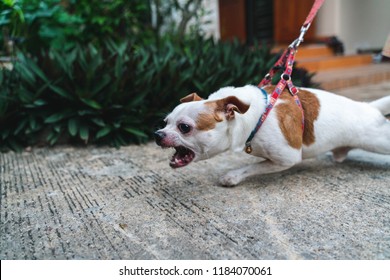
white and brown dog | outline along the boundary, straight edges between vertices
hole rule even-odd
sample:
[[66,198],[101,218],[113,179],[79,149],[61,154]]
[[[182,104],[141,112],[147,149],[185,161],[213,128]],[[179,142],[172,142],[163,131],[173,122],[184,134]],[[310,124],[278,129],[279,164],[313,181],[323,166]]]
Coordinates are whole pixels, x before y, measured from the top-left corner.
[[[383,116],[390,113],[390,96],[368,103],[358,102],[322,90],[301,88],[298,94],[304,113],[304,131],[302,131],[302,115],[292,96],[286,90],[280,96],[266,120],[251,142],[253,151],[251,155],[267,159],[257,164],[251,165],[232,171],[221,177],[220,182],[226,186],[234,186],[249,176],[277,172],[290,168],[304,159],[313,157],[332,150],[335,161],[340,162],[344,160],[351,149],[358,148],[375,153],[390,154],[390,122]],[[228,150],[241,151],[245,148],[246,140],[255,127],[260,117],[265,110],[268,100],[267,94],[271,94],[275,87],[269,85],[261,90],[257,87],[248,85],[240,88],[229,87],[223,88],[212,94],[205,100],[194,93],[181,99],[182,104],[178,105],[166,118],[166,127],[155,132],[156,142],[161,147],[173,147],[176,151],[170,162],[171,167],[176,168],[185,166],[191,162],[207,159]]]

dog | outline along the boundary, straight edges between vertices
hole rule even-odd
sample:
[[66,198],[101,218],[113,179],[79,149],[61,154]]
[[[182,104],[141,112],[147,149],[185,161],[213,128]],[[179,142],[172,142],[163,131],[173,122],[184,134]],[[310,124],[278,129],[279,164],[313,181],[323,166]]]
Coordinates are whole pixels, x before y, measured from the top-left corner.
[[[350,150],[357,148],[371,152],[383,154],[390,154],[390,121],[384,116],[390,113],[390,95],[370,103],[358,102],[320,89],[300,88],[298,94],[301,105],[299,108],[287,89],[283,91],[261,127],[256,133],[251,143],[252,150],[251,155],[265,159],[259,163],[250,165],[228,172],[220,178],[220,183],[225,186],[235,186],[250,176],[279,172],[287,169],[299,163],[304,159],[312,158],[329,151],[333,151],[333,157],[336,162],[343,162]],[[274,91],[274,86],[267,86],[263,88],[249,85],[242,87],[223,87],[204,100],[194,92],[181,99],[181,103],[165,118],[166,126],[156,131],[155,136],[156,143],[163,148],[174,148],[175,152],[170,161],[170,167],[175,168],[183,167],[192,162],[208,159],[227,150],[242,151],[245,147],[246,140],[255,127],[260,117],[266,109],[270,95]],[[305,118],[302,126],[302,110]]]

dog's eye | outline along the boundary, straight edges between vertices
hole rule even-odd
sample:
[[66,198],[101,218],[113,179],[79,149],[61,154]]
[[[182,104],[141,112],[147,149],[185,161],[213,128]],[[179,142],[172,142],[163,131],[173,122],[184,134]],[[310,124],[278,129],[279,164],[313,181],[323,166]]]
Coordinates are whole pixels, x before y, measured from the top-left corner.
[[190,132],[191,130],[191,126],[187,124],[183,123],[179,123],[178,125],[178,129],[184,134],[186,134]]

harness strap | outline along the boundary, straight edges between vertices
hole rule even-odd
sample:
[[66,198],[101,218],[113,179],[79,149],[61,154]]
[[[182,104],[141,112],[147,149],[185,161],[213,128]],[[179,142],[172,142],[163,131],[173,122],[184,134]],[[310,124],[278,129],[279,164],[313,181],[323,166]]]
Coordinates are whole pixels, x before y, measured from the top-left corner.
[[296,51],[299,45],[303,40],[305,34],[309,28],[315,16],[325,0],[315,0],[315,1],[300,31],[300,35],[284,52],[268,73],[258,85],[258,86],[263,93],[265,92],[262,87],[270,83],[275,73],[284,67],[284,71],[272,94],[269,102],[265,110],[259,119],[258,122],[245,143],[245,150],[248,154],[252,152],[251,142],[257,132],[271,111],[280,95],[287,86],[290,93],[293,97],[295,102],[301,111],[302,117],[302,134],[304,131],[304,113],[302,105],[297,94],[298,90],[293,84],[291,80],[291,74],[292,74]]
[[262,87],[270,83],[275,73],[284,68],[286,64],[287,59],[289,56],[290,48],[287,48],[283,53],[278,60],[271,69],[262,80],[258,85],[258,87]]
[[286,48],[280,57],[274,65],[266,76],[261,81],[258,86],[262,87],[270,83],[275,73],[281,69],[285,68],[288,58],[292,52],[296,52],[297,48],[302,41],[305,34],[309,28],[311,24],[325,0],[315,0],[313,5],[310,11],[301,28],[300,32],[300,36],[295,40],[293,42],[288,48]]
[[[286,86],[286,81],[283,79],[281,79],[275,88],[272,94],[269,99],[269,101],[264,112],[259,119],[255,127],[246,141],[245,146],[245,150],[249,155],[252,151],[251,142],[255,135],[262,125],[274,106],[278,98],[283,91]],[[268,96],[264,89],[259,87],[259,88],[263,93],[264,94]]]

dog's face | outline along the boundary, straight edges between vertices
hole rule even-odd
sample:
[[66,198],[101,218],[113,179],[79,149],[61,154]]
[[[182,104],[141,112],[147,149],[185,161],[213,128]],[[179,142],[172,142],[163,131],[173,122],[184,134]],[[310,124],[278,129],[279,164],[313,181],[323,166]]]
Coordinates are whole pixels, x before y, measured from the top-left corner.
[[248,110],[249,106],[241,102],[238,98],[231,96],[217,100],[204,100],[194,93],[181,99],[182,104],[178,105],[165,119],[166,127],[155,132],[156,143],[163,148],[173,147],[176,151],[172,157],[169,165],[174,168],[182,167],[187,165],[191,162],[209,158],[229,149],[231,141],[231,137],[228,132],[230,123],[234,120],[236,114],[244,113]]

